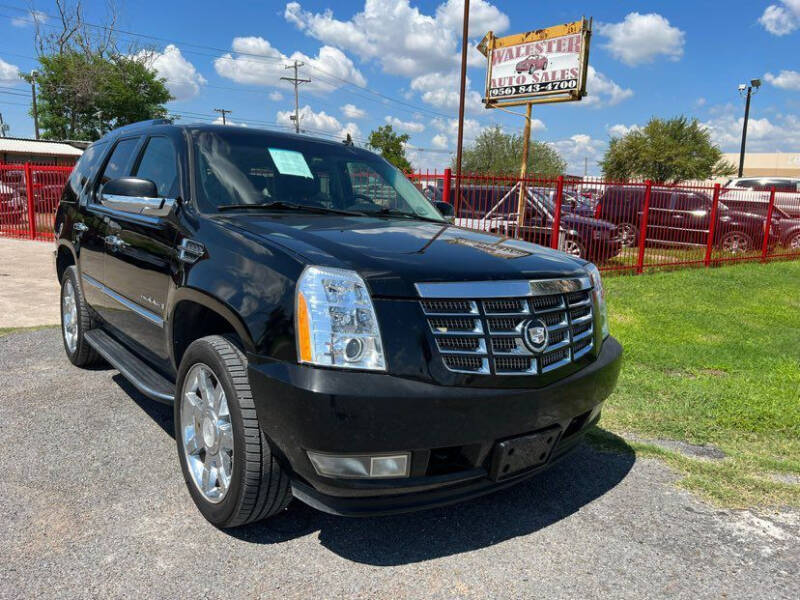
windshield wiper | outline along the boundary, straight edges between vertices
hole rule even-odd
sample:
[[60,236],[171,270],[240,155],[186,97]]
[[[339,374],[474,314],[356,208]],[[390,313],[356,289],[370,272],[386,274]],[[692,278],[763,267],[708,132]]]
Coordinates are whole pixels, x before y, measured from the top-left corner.
[[423,216],[416,213],[402,210],[384,207],[377,211],[364,211],[369,216],[376,216],[403,217],[416,219],[443,224],[448,224],[447,222],[436,218]]
[[339,214],[353,216],[363,216],[364,213],[352,211],[316,206],[303,205],[289,202],[279,201],[275,201],[261,204],[247,204],[243,203],[217,206],[219,211],[223,211],[239,209],[283,210],[291,210],[317,213],[320,214]]

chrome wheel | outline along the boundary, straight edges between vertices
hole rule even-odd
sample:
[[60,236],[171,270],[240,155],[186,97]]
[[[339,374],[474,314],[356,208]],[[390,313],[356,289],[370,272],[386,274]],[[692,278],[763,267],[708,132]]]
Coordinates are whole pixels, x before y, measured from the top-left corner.
[[618,230],[622,245],[626,247],[635,247],[638,243],[638,230],[633,224],[627,223],[623,223],[618,226]]
[[62,325],[64,340],[70,354],[74,354],[77,348],[78,336],[78,316],[76,296],[75,290],[71,280],[67,278],[64,284],[62,292]]
[[233,454],[234,446],[232,425],[226,395],[219,379],[207,365],[200,363],[193,365],[186,377],[181,394],[180,428],[181,440],[186,462],[194,484],[206,500],[217,504],[223,500],[229,488],[233,470]]
[[789,245],[790,249],[794,251],[800,251],[800,234],[796,235],[790,240]]
[[579,243],[575,240],[567,239],[564,244],[564,252],[570,255],[578,257],[582,257],[583,249]]
[[730,233],[725,236],[722,241],[722,246],[723,250],[734,254],[746,252],[750,249],[750,241],[748,237],[741,233],[733,232],[735,233]]

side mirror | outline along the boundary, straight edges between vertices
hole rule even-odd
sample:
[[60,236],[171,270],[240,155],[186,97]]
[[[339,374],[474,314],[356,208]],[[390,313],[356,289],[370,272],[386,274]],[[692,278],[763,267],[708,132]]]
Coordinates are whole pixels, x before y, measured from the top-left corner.
[[452,205],[448,203],[440,201],[434,203],[436,207],[445,219],[450,222],[454,222],[455,218],[454,209]]
[[101,204],[110,209],[135,214],[156,217],[165,217],[171,214],[177,203],[177,199],[171,198],[159,198],[156,184],[152,180],[134,177],[123,177],[111,180],[104,184],[101,190],[100,197]]
[[117,179],[111,180],[104,184],[102,191],[103,196],[118,196],[127,197],[154,198],[158,196],[157,186],[153,181],[146,179],[134,177],[123,177]]

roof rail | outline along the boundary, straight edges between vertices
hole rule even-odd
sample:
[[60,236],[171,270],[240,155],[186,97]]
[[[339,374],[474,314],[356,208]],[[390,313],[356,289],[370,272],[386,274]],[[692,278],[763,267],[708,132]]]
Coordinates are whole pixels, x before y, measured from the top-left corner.
[[139,129],[141,128],[159,125],[169,125],[173,123],[172,119],[162,118],[157,118],[159,119],[144,120],[116,128],[109,133],[114,135]]

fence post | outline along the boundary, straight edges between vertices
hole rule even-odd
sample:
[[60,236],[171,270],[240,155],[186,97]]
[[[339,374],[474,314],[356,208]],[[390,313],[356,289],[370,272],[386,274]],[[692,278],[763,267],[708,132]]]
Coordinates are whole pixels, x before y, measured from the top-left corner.
[[772,218],[775,199],[776,187],[772,186],[770,193],[769,205],[764,226],[762,250],[762,256],[761,258],[762,262],[766,262],[767,255],[768,251],[770,232]]
[[561,174],[557,179],[557,183],[555,201],[555,208],[553,218],[551,237],[551,248],[556,249],[560,248],[559,247],[561,212],[563,199],[563,192],[564,178]]
[[640,275],[643,271],[643,267],[649,214],[650,206],[652,184],[652,180],[646,180],[645,196],[641,219],[640,218],[639,248],[636,271]]
[[36,232],[35,213],[34,200],[33,181],[31,164],[27,161],[24,165],[24,173],[26,185],[29,229],[29,239],[36,239]]
[[445,168],[444,171],[443,192],[442,199],[443,202],[450,204],[451,184],[451,179],[452,173],[450,168]]
[[714,186],[713,198],[710,218],[705,257],[704,262],[705,267],[709,267],[710,265],[714,241],[717,216],[720,192],[721,185],[717,182]]

